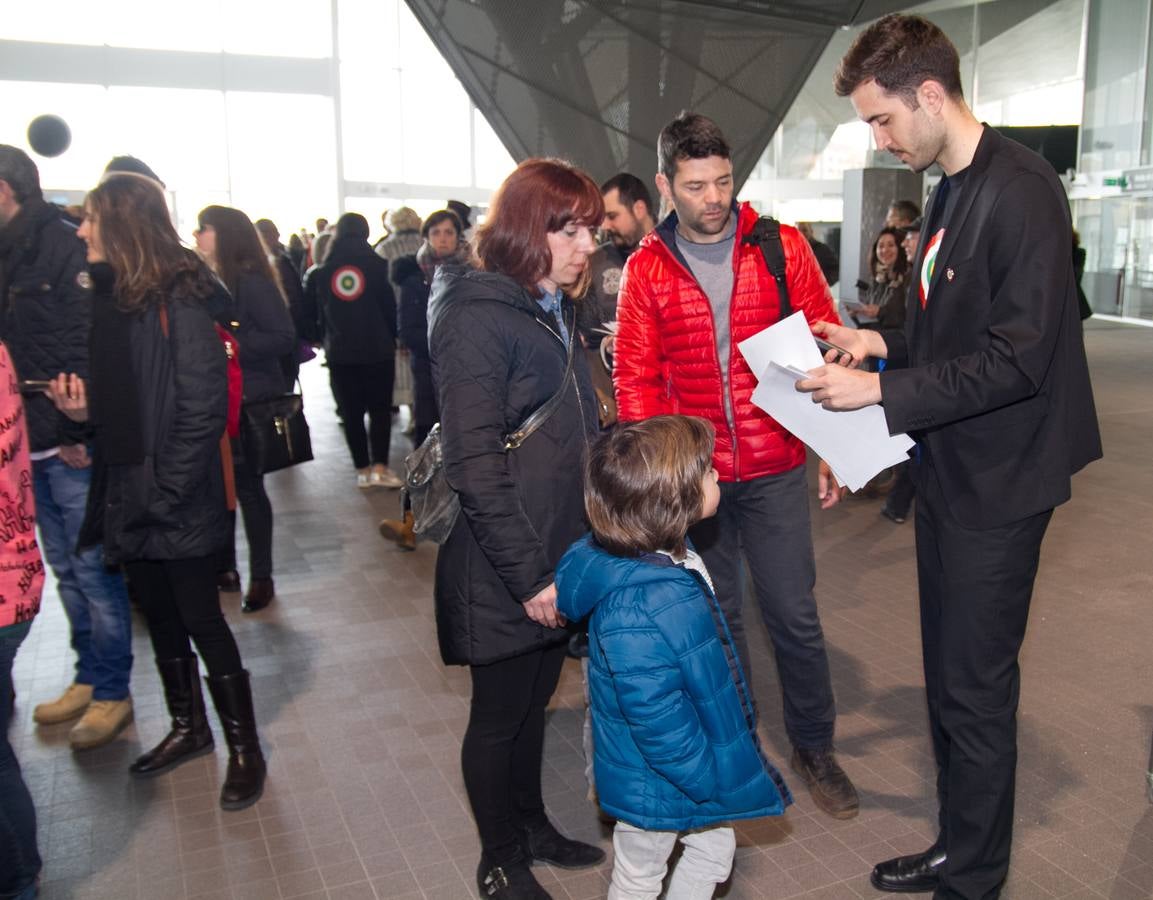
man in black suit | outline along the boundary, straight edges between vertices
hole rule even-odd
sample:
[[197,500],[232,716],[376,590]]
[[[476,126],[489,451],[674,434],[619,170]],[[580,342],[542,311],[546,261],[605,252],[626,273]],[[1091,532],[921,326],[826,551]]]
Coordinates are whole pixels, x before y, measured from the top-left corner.
[[845,410],[881,403],[891,433],[909,432],[916,440],[916,534],[925,679],[933,746],[938,766],[939,838],[927,852],[878,863],[871,876],[875,887],[895,892],[933,891],[936,898],[997,898],[1007,874],[1012,833],[1019,677],[1018,661],[1042,539],[1054,507],[1070,498],[1070,476],[1102,453],[1079,323],[1067,200],[1055,172],[1043,159],[977,121],[963,99],[956,49],[936,26],[918,17],[892,14],[862,32],[841,63],[834,85],[871,127],[876,143],[919,172],[937,161],[946,174],[930,199],[915,264],[904,331],[856,331],[820,322],[813,330],[854,354],[853,365],[868,355],[889,360],[884,372],[874,373],[843,365],[825,365],[797,384],[828,409]]

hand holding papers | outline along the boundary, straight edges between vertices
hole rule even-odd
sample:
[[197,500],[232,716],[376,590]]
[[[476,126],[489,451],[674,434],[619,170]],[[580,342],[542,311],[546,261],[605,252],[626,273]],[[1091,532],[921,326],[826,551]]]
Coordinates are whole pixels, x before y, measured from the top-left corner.
[[808,379],[807,372],[824,364],[803,314],[798,312],[739,344],[738,348],[760,382],[752,397],[753,402],[806,444],[827,462],[840,482],[856,492],[884,468],[905,460],[913,442],[905,434],[890,437],[882,408],[874,405],[846,412],[832,412],[813,402],[812,396],[796,391],[796,381]]

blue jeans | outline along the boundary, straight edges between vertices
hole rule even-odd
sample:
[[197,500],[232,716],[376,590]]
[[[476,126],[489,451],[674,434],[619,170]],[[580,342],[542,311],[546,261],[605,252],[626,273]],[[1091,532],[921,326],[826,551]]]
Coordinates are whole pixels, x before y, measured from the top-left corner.
[[56,457],[33,462],[36,515],[43,554],[57,581],[57,591],[70,622],[72,646],[77,655],[75,682],[93,686],[93,700],[122,700],[129,695],[129,680],[132,664],[130,605],[122,576],[105,568],[100,547],[89,548],[77,555],[76,548],[85,513],[92,468],[73,469]]
[[15,654],[33,624],[29,621],[0,629],[0,897],[29,898],[35,895],[34,882],[41,868],[36,836],[36,815],[32,800],[7,735],[11,717],[12,672]]
[[716,515],[695,525],[690,531],[691,540],[703,559],[714,584],[716,596],[728,622],[747,677],[750,671],[748,646],[742,615],[745,564],[749,568],[758,604],[774,649],[783,699],[786,732],[794,747],[817,749],[831,748],[835,722],[835,705],[822,629],[813,593],[816,577],[805,466],[784,473],[744,482],[721,482],[721,501]]

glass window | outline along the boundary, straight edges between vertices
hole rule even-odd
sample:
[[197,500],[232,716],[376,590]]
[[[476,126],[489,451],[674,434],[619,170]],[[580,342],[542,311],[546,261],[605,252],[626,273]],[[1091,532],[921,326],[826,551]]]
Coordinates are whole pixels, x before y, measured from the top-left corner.
[[334,117],[331,98],[312,95],[282,95],[261,93],[229,92],[225,98],[227,113],[227,144],[230,161],[229,182],[233,205],[241,209],[253,219],[267,217],[276,221],[281,232],[287,234],[323,215],[333,221],[337,218],[337,188]]

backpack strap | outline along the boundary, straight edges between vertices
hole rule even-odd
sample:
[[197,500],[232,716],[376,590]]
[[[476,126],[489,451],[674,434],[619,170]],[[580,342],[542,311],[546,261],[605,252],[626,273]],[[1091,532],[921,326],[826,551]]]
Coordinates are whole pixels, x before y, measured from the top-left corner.
[[744,238],[743,243],[756,245],[760,247],[768,271],[777,284],[780,307],[780,320],[788,317],[793,312],[787,283],[785,257],[780,232],[780,223],[772,217],[762,216],[757,221],[749,235]]

